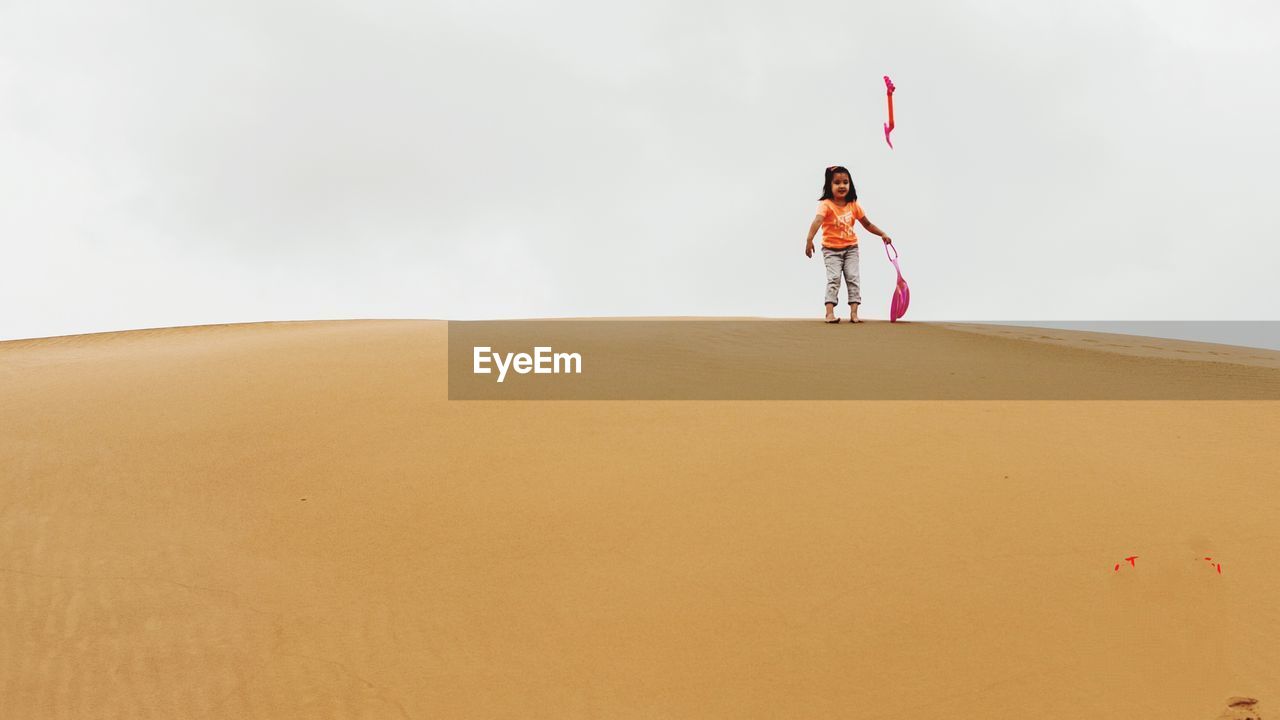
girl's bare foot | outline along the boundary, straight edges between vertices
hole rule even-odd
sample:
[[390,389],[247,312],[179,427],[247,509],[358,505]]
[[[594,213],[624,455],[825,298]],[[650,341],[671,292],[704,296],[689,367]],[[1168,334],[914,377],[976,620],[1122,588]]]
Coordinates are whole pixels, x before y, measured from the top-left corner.
[[834,313],[834,305],[828,303],[826,306],[825,323],[838,323],[840,319],[836,317]]

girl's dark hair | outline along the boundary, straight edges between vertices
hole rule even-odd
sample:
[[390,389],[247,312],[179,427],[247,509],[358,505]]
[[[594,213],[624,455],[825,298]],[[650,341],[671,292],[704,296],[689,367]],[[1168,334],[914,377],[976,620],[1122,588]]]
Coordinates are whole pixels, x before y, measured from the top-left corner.
[[853,183],[851,174],[846,167],[836,166],[826,167],[822,194],[820,200],[835,199],[831,189],[832,180],[836,174],[842,173],[846,175],[850,178],[850,191],[846,199],[850,201],[856,201],[857,197],[856,188]]

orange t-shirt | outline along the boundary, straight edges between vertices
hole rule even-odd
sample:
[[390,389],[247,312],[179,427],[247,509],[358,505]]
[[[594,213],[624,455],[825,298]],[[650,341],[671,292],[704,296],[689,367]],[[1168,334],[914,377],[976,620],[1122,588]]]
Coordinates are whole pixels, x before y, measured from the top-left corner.
[[816,215],[822,218],[822,246],[833,249],[845,249],[852,246],[857,245],[858,241],[854,229],[854,224],[857,220],[865,217],[865,213],[857,201],[852,201],[845,204],[843,208],[839,207],[831,200],[823,200],[818,204]]

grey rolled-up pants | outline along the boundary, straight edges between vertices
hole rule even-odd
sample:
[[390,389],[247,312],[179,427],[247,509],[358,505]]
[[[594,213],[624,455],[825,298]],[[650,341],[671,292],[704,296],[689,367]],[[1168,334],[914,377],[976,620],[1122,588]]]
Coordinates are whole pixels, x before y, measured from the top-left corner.
[[842,274],[847,286],[848,304],[861,303],[859,283],[859,258],[858,245],[854,245],[848,248],[837,250],[823,247],[823,255],[827,278],[825,303],[832,304],[838,304],[838,297]]

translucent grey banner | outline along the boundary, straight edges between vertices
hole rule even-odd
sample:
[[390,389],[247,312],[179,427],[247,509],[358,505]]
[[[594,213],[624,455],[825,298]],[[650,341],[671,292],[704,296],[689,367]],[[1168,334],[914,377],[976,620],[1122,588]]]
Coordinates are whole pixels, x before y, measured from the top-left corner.
[[1280,322],[1268,321],[1005,321],[998,323],[982,323],[1008,325],[1138,336],[1166,339],[1178,339],[1198,342],[1268,349],[1280,351]]
[[1053,322],[1037,327],[1026,321],[1003,323],[923,323],[870,321],[857,324],[799,320],[577,320],[451,321],[448,326],[449,399],[459,400],[1280,400],[1280,322]]

